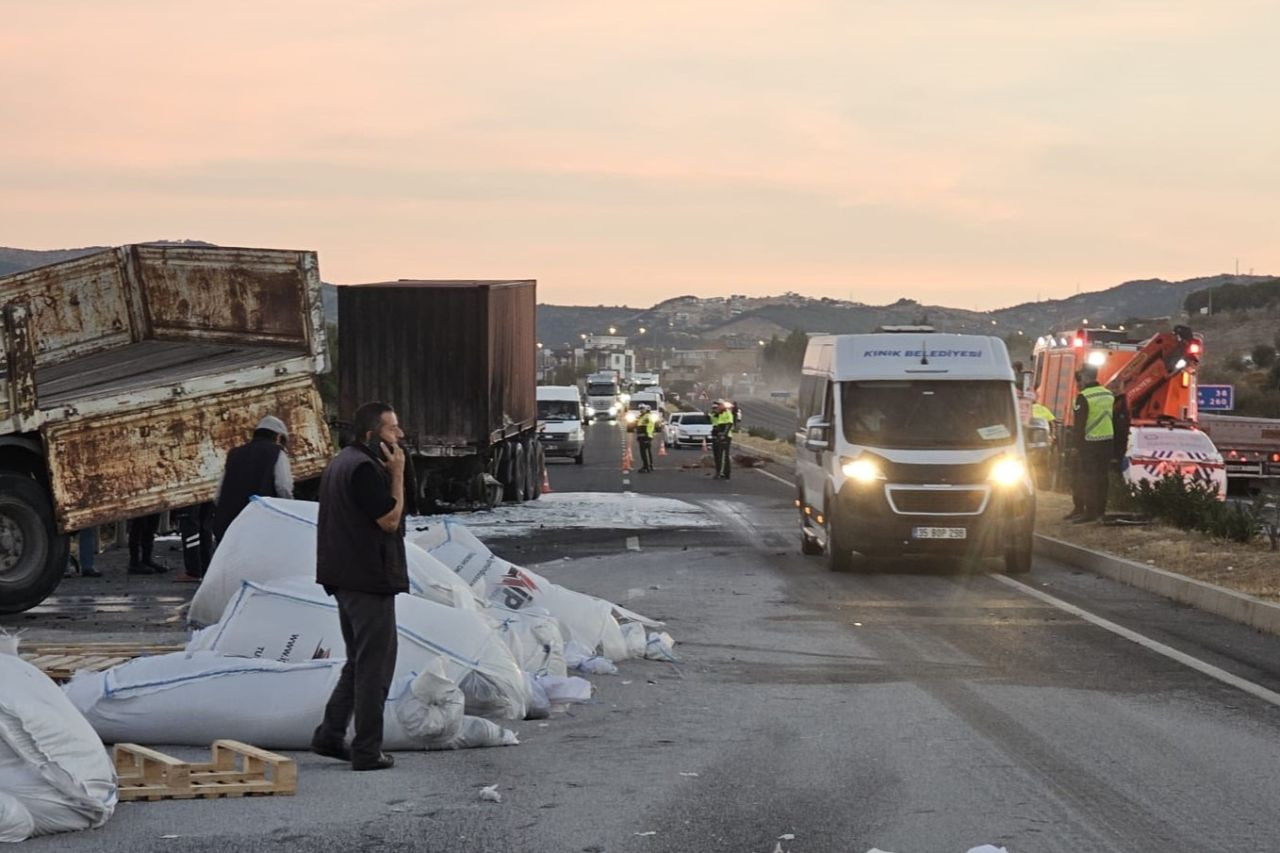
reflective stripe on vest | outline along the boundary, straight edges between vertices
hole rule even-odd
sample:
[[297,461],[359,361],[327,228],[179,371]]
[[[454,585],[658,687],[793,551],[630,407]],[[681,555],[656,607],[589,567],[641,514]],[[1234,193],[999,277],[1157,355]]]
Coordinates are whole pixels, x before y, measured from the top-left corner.
[[1110,440],[1114,437],[1113,413],[1114,395],[1102,385],[1096,385],[1082,389],[1081,394],[1085,397],[1088,408],[1084,437],[1086,442]]

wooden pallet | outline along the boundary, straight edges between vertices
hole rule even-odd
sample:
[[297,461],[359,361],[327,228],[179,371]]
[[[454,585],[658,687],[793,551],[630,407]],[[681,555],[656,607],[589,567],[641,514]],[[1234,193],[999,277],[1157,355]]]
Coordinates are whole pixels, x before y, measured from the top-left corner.
[[103,671],[140,656],[163,654],[183,650],[184,646],[171,644],[123,643],[93,643],[53,644],[33,644],[20,650],[21,657],[44,672],[52,679],[60,682],[69,680],[75,672],[82,670]]
[[232,740],[216,740],[211,747],[211,761],[201,763],[186,762],[150,748],[128,743],[114,745],[113,756],[118,776],[118,793],[120,801],[236,797],[260,795],[292,796],[296,793],[297,775],[294,759]]

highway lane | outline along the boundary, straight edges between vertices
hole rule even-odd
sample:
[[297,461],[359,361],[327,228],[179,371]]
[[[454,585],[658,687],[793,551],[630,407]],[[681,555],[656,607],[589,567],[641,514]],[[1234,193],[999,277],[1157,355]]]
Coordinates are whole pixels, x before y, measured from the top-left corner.
[[[801,556],[788,488],[756,471],[737,471],[728,483],[707,477],[696,451],[668,452],[652,475],[622,472],[623,431],[602,423],[591,427],[585,466],[552,463],[549,476],[555,491],[632,491],[682,498],[704,507],[720,524],[714,529],[632,531],[605,517],[594,531],[547,530],[494,545],[498,552],[574,589],[601,595],[668,622],[681,663],[623,662],[618,676],[595,676],[596,701],[543,723],[521,722],[519,748],[400,756],[396,770],[357,779],[336,764],[302,754],[298,798],[130,805],[101,831],[27,843],[32,850],[296,850],[621,851],[790,851],[947,853],[990,842],[1016,853],[1233,853],[1280,850],[1280,709],[1054,606],[994,577],[930,564],[900,564],[870,574],[832,574],[821,560]],[[1280,692],[1280,642],[1217,619],[1049,562],[1039,561],[1025,584]],[[478,787],[497,783],[502,804],[479,802]]]

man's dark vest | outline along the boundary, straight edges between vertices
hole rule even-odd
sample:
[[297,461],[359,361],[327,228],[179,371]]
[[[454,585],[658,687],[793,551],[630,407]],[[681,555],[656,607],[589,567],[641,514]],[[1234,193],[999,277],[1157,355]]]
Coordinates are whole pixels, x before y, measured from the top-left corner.
[[345,448],[329,463],[321,478],[317,538],[317,582],[331,588],[379,594],[395,594],[409,591],[402,517],[400,529],[393,533],[386,533],[356,504],[353,488],[355,472],[363,465],[373,466],[390,489],[390,479],[384,468],[367,451],[353,444]]
[[218,538],[222,538],[233,521],[248,504],[252,496],[277,497],[274,472],[280,454],[284,452],[282,447],[268,439],[254,440],[234,449],[228,454],[225,472],[213,522],[213,532]]

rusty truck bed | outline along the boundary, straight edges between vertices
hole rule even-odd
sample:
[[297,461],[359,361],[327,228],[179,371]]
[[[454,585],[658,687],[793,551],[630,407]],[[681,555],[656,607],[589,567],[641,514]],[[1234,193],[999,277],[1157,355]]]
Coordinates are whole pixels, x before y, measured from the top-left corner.
[[46,409],[87,399],[126,394],[145,389],[177,385],[188,381],[270,364],[305,355],[305,351],[274,347],[242,346],[206,342],[147,340],[114,349],[99,352],[36,369],[37,406]]

